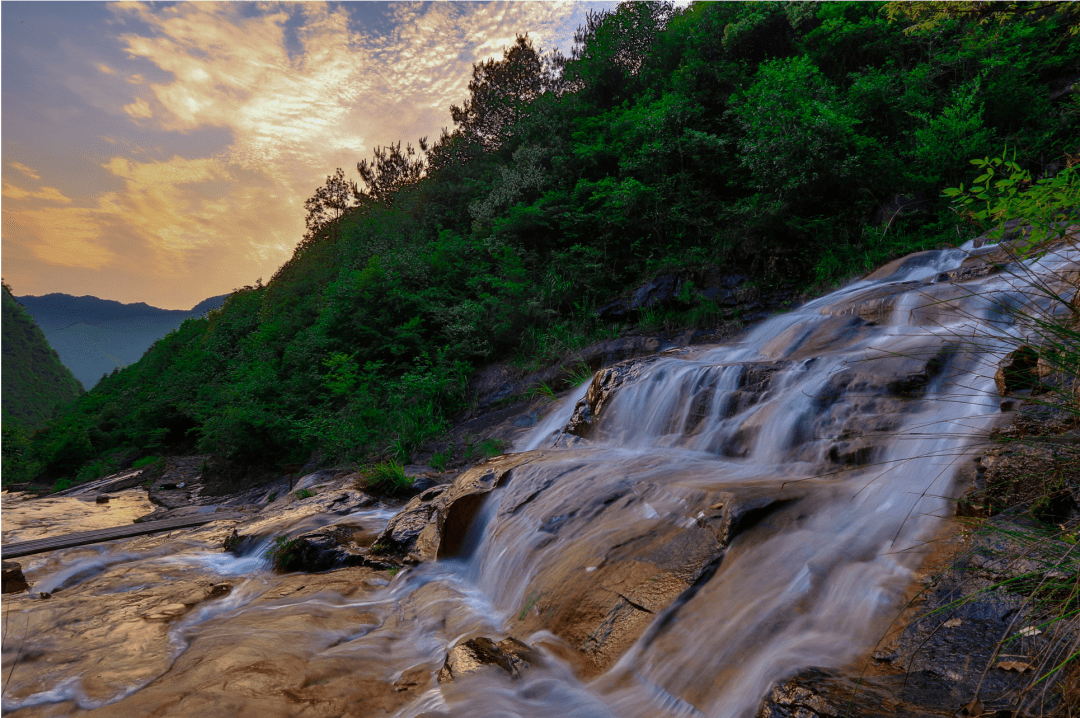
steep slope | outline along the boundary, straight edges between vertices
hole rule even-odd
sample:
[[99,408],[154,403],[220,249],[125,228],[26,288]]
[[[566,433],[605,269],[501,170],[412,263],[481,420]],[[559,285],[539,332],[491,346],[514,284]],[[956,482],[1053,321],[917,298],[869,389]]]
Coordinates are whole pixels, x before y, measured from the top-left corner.
[[93,387],[102,376],[138,360],[153,343],[178,327],[187,318],[202,315],[222,304],[226,295],[212,297],[201,302],[190,310],[166,310],[143,303],[124,304],[91,296],[76,296],[54,293],[38,297],[26,296],[17,298],[41,329],[63,362],[86,387]]
[[5,286],[3,290],[2,349],[3,362],[2,375],[2,409],[4,422],[15,420],[30,430],[40,428],[51,417],[55,407],[76,397],[84,391],[82,386],[63,363],[33,319]]

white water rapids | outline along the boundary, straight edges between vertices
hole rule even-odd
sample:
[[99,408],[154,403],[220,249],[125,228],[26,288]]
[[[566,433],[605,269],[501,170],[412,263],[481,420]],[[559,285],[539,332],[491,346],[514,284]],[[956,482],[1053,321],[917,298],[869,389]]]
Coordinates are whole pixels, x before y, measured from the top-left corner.
[[[659,718],[663,716],[753,717],[770,686],[806,667],[842,667],[870,650],[896,612],[915,570],[953,511],[959,469],[1001,412],[992,376],[1002,355],[1024,339],[1025,326],[1000,309],[1006,305],[1051,312],[1054,304],[1029,288],[1031,276],[1046,281],[1080,267],[1080,254],[1072,247],[969,281],[950,282],[941,273],[958,268],[975,251],[968,247],[914,255],[799,309],[765,320],[732,344],[661,354],[616,388],[582,441],[552,450],[587,386],[557,404],[515,451],[544,450],[484,500],[459,558],[422,564],[394,576],[365,569],[280,577],[267,569],[259,546],[240,559],[219,551],[221,532],[193,533],[182,541],[141,539],[57,552],[22,562],[35,590],[56,590],[53,599],[4,598],[4,709],[12,716],[95,715],[478,716]],[[677,552],[720,494],[772,502],[675,594],[648,593],[651,566],[678,564],[663,552]],[[545,661],[514,678],[484,670],[441,685],[433,680],[449,648],[469,637],[510,635],[540,649]],[[168,620],[168,606],[187,604],[175,596],[226,579],[232,592]],[[584,607],[605,591],[626,600],[605,624],[589,624]],[[374,508],[345,518],[376,532],[390,517]],[[19,537],[6,531],[21,505],[4,503],[5,543]],[[644,630],[619,632],[623,614],[644,622]],[[619,576],[599,583],[592,594],[575,588],[599,575]],[[283,519],[260,534],[299,530]]]

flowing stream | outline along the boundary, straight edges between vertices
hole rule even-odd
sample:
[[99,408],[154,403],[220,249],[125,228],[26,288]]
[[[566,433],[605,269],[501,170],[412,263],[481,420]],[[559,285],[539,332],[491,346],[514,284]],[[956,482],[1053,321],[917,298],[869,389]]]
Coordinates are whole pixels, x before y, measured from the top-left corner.
[[[1000,310],[1003,304],[1053,312],[1053,305],[1026,287],[1027,276],[1049,281],[1080,266],[1074,247],[1045,255],[1021,269],[949,281],[976,249],[916,254],[825,297],[763,322],[731,344],[663,353],[634,363],[578,438],[562,432],[587,394],[585,385],[556,405],[514,450],[531,453],[480,505],[458,557],[409,567],[397,575],[360,568],[317,574],[274,574],[261,557],[272,534],[334,521],[376,534],[392,516],[378,506],[339,516],[284,513],[244,532],[267,537],[238,557],[220,551],[227,529],[214,527],[62,551],[22,560],[32,595],[4,599],[4,711],[13,715],[436,716],[753,717],[770,686],[806,667],[844,667],[874,647],[899,605],[928,546],[944,529],[973,449],[1002,411],[992,378],[1001,356],[1022,339],[1025,327]],[[450,647],[476,635],[498,640],[511,635],[537,648],[544,659],[514,679],[493,668],[438,684],[434,679]],[[26,512],[38,504],[4,500],[4,543],[23,539]],[[739,529],[720,535],[721,512],[739,509]],[[56,500],[59,514],[88,509]]]

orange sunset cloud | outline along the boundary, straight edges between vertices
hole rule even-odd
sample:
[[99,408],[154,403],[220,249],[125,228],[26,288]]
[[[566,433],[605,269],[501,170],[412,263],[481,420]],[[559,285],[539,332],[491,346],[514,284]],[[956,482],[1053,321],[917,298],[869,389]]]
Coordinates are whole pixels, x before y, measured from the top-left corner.
[[[4,104],[4,277],[21,294],[60,291],[181,309],[273,273],[289,256],[304,230],[304,201],[336,166],[351,170],[376,146],[434,136],[450,122],[448,107],[465,99],[472,63],[500,55],[516,34],[528,32],[537,45],[569,48],[573,32],[592,3],[517,3],[363,3],[358,5],[199,3],[160,6],[141,3],[79,4],[99,31],[89,32],[61,14],[25,6],[4,14],[5,30],[16,21],[59,23],[71,49],[65,57],[46,56],[34,48],[33,23],[26,37],[4,35],[4,82],[17,99]],[[30,94],[44,85],[58,88],[53,92]]]

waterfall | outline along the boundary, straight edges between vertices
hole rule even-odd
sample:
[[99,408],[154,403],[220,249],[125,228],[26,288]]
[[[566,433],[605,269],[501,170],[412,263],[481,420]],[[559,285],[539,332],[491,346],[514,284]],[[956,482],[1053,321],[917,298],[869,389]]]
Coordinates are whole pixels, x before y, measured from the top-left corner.
[[[488,494],[472,519],[457,556],[409,568],[387,585],[357,595],[331,590],[302,600],[271,592],[280,580],[262,568],[224,609],[195,616],[168,630],[173,651],[161,660],[160,679],[80,704],[146,713],[194,691],[201,658],[237,645],[288,677],[291,670],[395,686],[415,674],[420,691],[379,705],[402,716],[567,716],[748,718],[772,685],[806,668],[841,668],[871,650],[894,615],[929,545],[948,527],[963,467],[1002,411],[992,378],[1001,356],[1024,337],[1025,328],[1000,310],[1003,303],[1022,301],[1052,313],[1052,302],[1028,289],[1026,276],[1049,280],[1080,265],[1080,254],[1072,247],[963,281],[952,281],[971,256],[994,250],[969,247],[913,255],[827,296],[762,322],[729,344],[669,351],[609,368],[551,408],[529,436],[519,440],[507,480]],[[514,680],[496,671],[481,671],[441,685],[432,680],[451,646],[476,635],[517,638],[540,650],[544,660]],[[146,560],[173,570],[207,571],[204,554]],[[7,709],[56,702],[34,697],[4,702]],[[34,696],[50,696],[67,677],[59,675]]]

